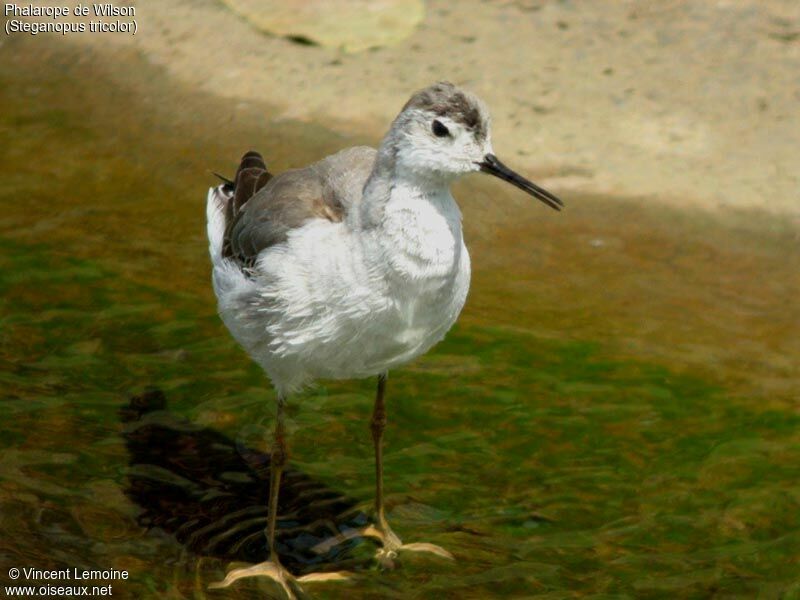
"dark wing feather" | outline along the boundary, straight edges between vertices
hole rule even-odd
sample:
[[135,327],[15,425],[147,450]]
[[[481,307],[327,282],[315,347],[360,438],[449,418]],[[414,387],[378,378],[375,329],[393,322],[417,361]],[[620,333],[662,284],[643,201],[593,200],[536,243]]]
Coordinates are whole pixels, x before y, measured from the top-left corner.
[[324,161],[303,169],[290,170],[274,177],[268,172],[261,156],[255,152],[249,152],[243,156],[236,176],[233,194],[226,207],[226,229],[223,242],[223,256],[235,260],[241,265],[247,267],[252,266],[261,251],[268,247],[285,241],[289,231],[302,225],[310,219],[321,218],[335,222],[343,220],[344,208],[339,195],[325,180],[325,170],[320,168]]
[[227,258],[236,258],[238,254],[232,245],[232,230],[237,221],[243,206],[274,177],[269,173],[261,155],[254,151],[248,151],[241,159],[233,184],[233,195],[228,202],[225,208],[225,218],[226,228],[223,240],[222,255]]

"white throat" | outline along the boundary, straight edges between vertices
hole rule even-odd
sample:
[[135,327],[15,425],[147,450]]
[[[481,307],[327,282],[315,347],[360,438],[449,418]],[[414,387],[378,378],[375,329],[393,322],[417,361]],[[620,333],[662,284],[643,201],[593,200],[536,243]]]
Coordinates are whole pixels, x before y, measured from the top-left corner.
[[404,280],[415,281],[446,278],[457,270],[462,245],[461,214],[446,182],[401,179],[394,180],[388,199],[383,206],[383,216],[378,235],[385,259],[394,267],[395,274]]

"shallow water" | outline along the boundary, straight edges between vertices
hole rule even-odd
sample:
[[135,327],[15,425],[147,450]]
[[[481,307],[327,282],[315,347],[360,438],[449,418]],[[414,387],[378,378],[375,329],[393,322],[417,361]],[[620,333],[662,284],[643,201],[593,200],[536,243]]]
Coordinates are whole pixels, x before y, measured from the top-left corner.
[[[360,570],[352,582],[311,587],[317,597],[451,598],[612,596],[617,597],[800,596],[800,442],[798,404],[800,337],[798,224],[759,214],[706,215],[649,206],[646,201],[567,196],[565,213],[555,214],[475,177],[458,187],[475,271],[469,303],[458,325],[434,352],[390,376],[385,466],[389,519],[403,540],[437,542],[456,554],[456,564],[425,557],[403,557],[402,568],[383,574],[366,567],[371,545],[356,545],[349,557]],[[272,395],[263,376],[231,339],[215,315],[204,237],[204,196],[211,169],[229,172],[240,152],[255,144],[280,170],[363,140],[343,139],[311,124],[269,122],[256,106],[237,108],[176,88],[134,56],[118,57],[137,67],[129,90],[110,85],[98,64],[61,46],[50,54],[14,38],[4,46],[0,70],[0,165],[4,183],[0,191],[0,341],[0,445],[0,578],[13,566],[127,569],[132,579],[114,583],[115,597],[261,597],[275,590],[266,582],[242,581],[229,591],[206,591],[206,584],[222,577],[228,562],[162,529],[142,525],[142,511],[173,510],[166,500],[146,506],[131,499],[131,477],[142,458],[131,451],[120,409],[150,385],[164,391],[169,418],[217,432],[224,448],[264,450],[273,412]],[[292,465],[321,487],[350,498],[367,514],[372,500],[373,470],[368,428],[374,381],[325,382],[290,403]],[[178,456],[204,468],[197,438],[188,438]]]

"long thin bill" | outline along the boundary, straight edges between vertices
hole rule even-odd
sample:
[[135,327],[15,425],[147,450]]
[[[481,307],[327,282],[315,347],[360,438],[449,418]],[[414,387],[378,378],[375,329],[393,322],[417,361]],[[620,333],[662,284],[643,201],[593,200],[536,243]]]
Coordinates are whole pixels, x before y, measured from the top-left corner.
[[481,171],[495,176],[510,183],[528,193],[554,209],[560,211],[564,206],[563,202],[556,196],[523,177],[500,162],[494,154],[487,154],[484,158],[484,162],[478,163]]

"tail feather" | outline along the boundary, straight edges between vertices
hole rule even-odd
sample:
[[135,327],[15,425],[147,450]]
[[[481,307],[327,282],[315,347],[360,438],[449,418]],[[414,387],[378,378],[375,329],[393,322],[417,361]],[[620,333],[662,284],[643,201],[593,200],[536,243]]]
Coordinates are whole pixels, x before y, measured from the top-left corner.
[[214,173],[223,183],[215,187],[210,188],[207,197],[207,230],[209,241],[209,249],[212,259],[215,263],[223,258],[230,258],[232,254],[229,238],[231,229],[239,213],[248,200],[269,182],[272,178],[261,155],[254,151],[249,151],[242,156],[234,181],[221,175]]
[[235,187],[235,182],[216,172],[212,172],[212,174],[221,180],[224,184],[226,188],[226,192],[227,190],[233,191]]
[[226,229],[226,209],[232,197],[232,192],[226,192],[225,188],[225,184],[209,188],[207,199],[207,233],[209,241],[209,252],[213,263],[216,264],[222,259],[222,250],[224,237]]
[[222,250],[223,257],[231,258],[233,254],[230,242],[230,232],[242,207],[262,188],[274,177],[269,172],[261,155],[254,151],[248,151],[242,158],[238,167],[233,190],[233,198],[226,206],[226,226]]

